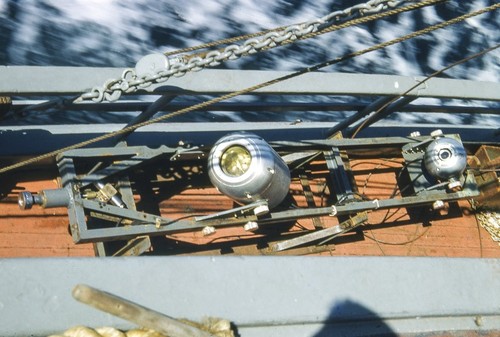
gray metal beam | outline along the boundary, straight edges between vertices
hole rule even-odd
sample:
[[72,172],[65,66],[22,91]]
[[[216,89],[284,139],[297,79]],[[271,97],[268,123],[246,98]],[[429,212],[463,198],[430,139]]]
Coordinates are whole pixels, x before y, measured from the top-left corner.
[[[281,102],[224,102],[207,106],[196,111],[240,111],[284,112],[291,111],[327,111],[331,112],[340,111],[345,112],[354,111],[358,111],[365,108],[365,105],[361,104],[337,102],[294,102],[285,101]],[[488,114],[495,114],[500,115],[500,107],[470,106],[448,105],[431,105],[409,104],[398,109],[399,112],[445,113]],[[104,104],[98,103],[85,104],[85,111],[141,111],[147,108],[152,102],[140,100],[121,100],[117,102]],[[50,102],[46,100],[13,100],[11,110],[16,111],[22,110],[29,107],[31,111],[41,111],[45,109],[42,104]],[[161,111],[174,111],[182,109],[192,105],[192,102],[182,102],[180,99],[179,102],[174,102],[162,107]],[[78,110],[82,108],[76,104],[67,104],[64,109],[71,110]]]
[[[307,122],[295,124],[288,122],[248,122],[230,123],[160,123],[141,128],[137,130],[129,136],[128,141],[129,146],[140,145],[147,145],[151,147],[157,147],[162,145],[175,146],[181,141],[187,144],[212,144],[227,133],[239,131],[255,132],[268,141],[280,141],[284,139],[289,139],[292,134],[294,139],[317,139],[324,138],[328,129],[333,125],[329,122]],[[91,125],[46,125],[4,126],[0,127],[0,144],[13,144],[17,145],[0,147],[0,158],[10,157],[14,160],[24,156],[33,156],[49,152],[123,128],[125,124],[93,124]],[[464,143],[486,143],[497,144],[500,138],[496,126],[427,124],[405,124],[395,123],[378,123],[360,133],[358,137],[393,136],[407,137],[411,131],[420,131],[423,136],[437,129],[441,129],[446,133],[459,133]],[[95,146],[113,146],[109,141],[107,144],[95,144]]]
[[120,78],[124,69],[118,68],[67,67],[27,66],[0,66],[0,78],[5,79],[0,82],[0,93],[5,95],[48,94],[77,94],[98,85],[102,85],[107,79],[114,78]]
[[[384,105],[379,108],[375,110],[372,110],[373,114],[369,115],[365,120],[359,122],[354,125],[350,125],[344,133],[344,137],[350,137],[359,129],[359,131],[368,127],[378,121],[385,118],[392,113],[398,111],[409,103],[418,97],[412,96],[404,96],[393,102],[381,110]],[[386,102],[389,103],[390,101]]]
[[390,257],[237,257],[142,257],[120,258],[10,259],[0,259],[0,335],[7,337],[52,335],[75,325],[98,326],[113,326],[126,329],[135,327],[129,323],[81,304],[71,298],[71,292],[75,285],[83,283],[117,295],[176,318],[199,320],[207,316],[221,317],[234,322],[241,337],[265,336],[284,337],[293,336],[316,337],[333,335],[358,336],[366,329],[365,336],[377,333],[390,333],[473,330],[477,331],[500,330],[500,294],[500,259],[420,258]]
[[[0,95],[49,95],[76,94],[86,91],[95,86],[101,86],[106,80],[119,78],[123,70],[118,68],[60,67],[0,66],[0,78],[9,80],[0,81]],[[421,81],[425,77],[412,77],[392,75],[353,74],[341,73],[313,72],[258,90],[257,93],[280,94],[326,94],[349,95],[398,95],[415,85],[417,81]],[[288,72],[271,71],[231,70],[216,70],[208,69],[200,72],[191,73],[179,78],[171,78],[166,82],[148,87],[144,92],[185,94],[200,93],[223,93],[235,91],[242,89],[289,74]],[[438,78],[432,78],[421,87],[410,92],[406,96],[470,99],[500,101],[500,83]]]
[[364,107],[356,113],[343,120],[332,127],[327,131],[327,136],[330,137],[337,133],[337,132],[342,131],[348,127],[352,124],[363,118],[382,107],[384,105],[388,103],[395,98],[390,96],[388,97],[380,97],[370,104]]

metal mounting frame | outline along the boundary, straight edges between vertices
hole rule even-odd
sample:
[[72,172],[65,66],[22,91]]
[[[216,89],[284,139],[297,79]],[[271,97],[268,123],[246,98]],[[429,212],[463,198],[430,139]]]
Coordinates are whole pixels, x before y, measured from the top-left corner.
[[[329,154],[324,157],[332,179],[328,186],[335,197],[332,206],[288,209],[272,211],[264,216],[258,216],[250,212],[238,212],[238,209],[222,211],[217,214],[195,218],[172,219],[156,214],[138,211],[132,203],[133,197],[132,190],[128,184],[120,191],[127,200],[127,209],[85,197],[85,191],[98,181],[127,181],[129,172],[143,165],[150,165],[160,158],[168,159],[171,163],[193,161],[203,163],[207,150],[198,148],[171,148],[164,145],[154,150],[145,146],[117,147],[70,150],[58,156],[58,167],[61,175],[63,188],[67,189],[71,197],[68,209],[71,233],[75,243],[112,241],[134,239],[141,236],[161,236],[183,232],[199,231],[208,226],[218,227],[242,226],[251,221],[256,222],[261,226],[307,218],[330,216],[342,217],[372,210],[430,205],[437,200],[447,202],[473,197],[479,194],[476,182],[472,173],[466,172],[462,191],[448,192],[445,187],[398,198],[374,200],[347,199],[343,196],[352,196],[353,189],[347,176],[340,151],[364,151],[379,147],[400,148],[406,144],[422,142],[427,137],[390,137],[388,138],[310,140],[301,142],[274,142],[273,146],[276,150],[285,151],[291,147],[295,150],[317,151]],[[108,162],[107,166],[88,174],[81,174],[80,163],[90,159]],[[88,223],[91,218],[105,220],[115,225],[98,226]],[[341,226],[334,233],[344,232],[345,228]]]

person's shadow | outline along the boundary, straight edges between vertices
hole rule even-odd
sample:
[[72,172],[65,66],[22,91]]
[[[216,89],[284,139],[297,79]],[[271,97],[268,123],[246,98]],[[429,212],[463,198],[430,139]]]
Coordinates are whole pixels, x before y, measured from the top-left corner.
[[395,337],[399,336],[383,321],[383,319],[374,312],[359,304],[350,300],[345,300],[334,305],[322,329],[312,336],[315,337],[330,337],[347,336],[351,337],[360,336]]

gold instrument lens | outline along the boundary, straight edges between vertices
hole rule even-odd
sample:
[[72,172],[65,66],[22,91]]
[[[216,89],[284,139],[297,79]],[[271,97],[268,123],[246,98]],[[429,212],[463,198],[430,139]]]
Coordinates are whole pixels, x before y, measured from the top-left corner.
[[243,175],[249,169],[252,159],[250,152],[244,147],[239,145],[235,145],[226,149],[222,155],[220,161],[220,165],[223,172],[229,176],[237,177]]

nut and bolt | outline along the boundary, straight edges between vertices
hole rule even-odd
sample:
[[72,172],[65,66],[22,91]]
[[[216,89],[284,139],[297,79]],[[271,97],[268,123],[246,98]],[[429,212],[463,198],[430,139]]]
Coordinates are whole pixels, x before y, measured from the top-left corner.
[[244,226],[244,230],[247,231],[253,232],[259,229],[259,227],[258,223],[253,221],[248,221]]
[[436,200],[433,204],[432,206],[433,210],[441,210],[445,208],[445,203],[441,200]]
[[430,134],[430,136],[433,138],[442,137],[444,135],[442,130],[440,129],[439,129],[432,131]]
[[450,191],[458,191],[462,189],[462,185],[460,181],[458,180],[454,180],[449,182],[448,186],[447,186]]
[[269,209],[268,205],[262,205],[255,207],[253,211],[254,215],[259,216],[269,213]]
[[208,236],[212,235],[216,232],[215,227],[211,226],[207,226],[202,229],[202,235],[204,236]]

